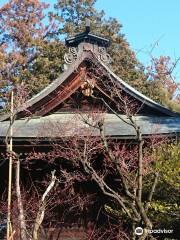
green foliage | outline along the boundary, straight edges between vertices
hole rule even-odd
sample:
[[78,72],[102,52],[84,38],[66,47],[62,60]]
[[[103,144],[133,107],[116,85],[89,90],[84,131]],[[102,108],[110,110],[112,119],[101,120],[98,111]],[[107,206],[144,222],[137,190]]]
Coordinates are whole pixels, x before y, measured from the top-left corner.
[[[64,45],[61,42],[57,41],[52,41],[50,42],[46,42],[41,50],[41,54],[38,55],[36,59],[32,64],[30,69],[25,69],[21,72],[21,76],[20,76],[22,81],[26,81],[29,91],[30,89],[31,96],[37,93],[45,87],[55,79],[59,77],[59,76],[62,72],[63,66],[63,57],[65,49]],[[28,81],[29,78],[32,81]]]
[[[121,222],[122,220],[124,224],[125,222],[126,226],[130,223],[130,221],[125,212],[122,208],[118,208],[117,204],[107,203],[104,205],[104,209],[105,213],[112,217],[112,218],[118,220],[118,222],[121,218]],[[129,210],[131,212],[132,212],[130,208]]]
[[180,171],[180,148],[179,144],[164,144],[153,153],[155,160],[154,170],[159,172],[160,176],[158,184],[156,188],[154,196],[150,206],[150,216],[156,229],[160,228],[163,229],[173,229],[174,233],[172,237],[176,238],[179,234],[179,230],[180,228],[179,224],[180,210],[179,199],[180,193],[179,189],[180,185],[180,179],[179,175]]
[[123,214],[121,209],[121,211],[113,209],[110,205],[105,204],[104,207],[105,211],[110,215],[118,217],[121,217]]
[[112,70],[120,77],[127,82],[132,86],[144,93],[146,93],[146,77],[142,69],[142,65],[138,61],[134,53],[131,49],[125,37],[122,33],[122,25],[114,18],[105,19],[105,13],[102,11],[98,12],[95,8],[95,0],[87,1],[76,0],[68,1],[59,1],[56,5],[56,17],[61,22],[59,32],[64,34],[68,37],[84,31],[85,27],[85,20],[87,16],[91,22],[91,31],[96,34],[107,38],[111,40],[111,45],[108,50],[109,53],[112,59]]
[[157,214],[157,212],[162,213],[166,213],[166,214],[170,212],[171,212],[173,215],[175,211],[179,211],[180,209],[180,205],[179,207],[177,203],[171,204],[166,204],[166,203],[159,201],[155,201],[157,202],[152,202],[151,205],[151,209],[153,209]]
[[23,83],[27,88],[31,96],[37,93],[60,75],[62,71],[64,51],[66,51],[62,41],[66,37],[73,36],[84,31],[85,27],[85,20],[87,16],[91,22],[91,31],[95,34],[108,38],[111,42],[111,46],[109,47],[108,51],[112,59],[111,67],[114,72],[125,81],[138,90],[148,96],[160,103],[179,112],[180,107],[173,99],[175,88],[174,80],[167,76],[168,70],[172,65],[169,58],[163,57],[159,59],[153,59],[152,66],[148,68],[148,74],[144,72],[144,68],[137,59],[135,54],[131,49],[122,31],[122,25],[114,18],[105,18],[105,11],[98,11],[95,7],[96,0],[87,0],[83,1],[79,0],[58,0],[52,12],[48,12],[48,5],[38,0],[11,0],[0,9],[0,97],[3,97],[3,91],[7,92],[12,87]]
[[171,185],[172,188],[176,188],[179,189],[180,187],[180,174],[179,176],[180,170],[180,147],[178,143],[178,145],[170,144],[171,145],[166,145],[157,150],[156,155],[156,159],[155,166],[156,170],[160,172],[161,176],[161,182],[167,183],[167,184]]
[[[166,229],[173,230],[173,233],[169,235],[166,236],[168,237],[172,237],[169,239],[177,239],[180,233],[179,230],[180,225],[179,224],[180,210],[180,206],[176,203],[170,203],[159,201],[154,201],[151,203],[149,215],[153,221],[153,225],[155,229]],[[163,236],[165,235],[161,236],[162,234],[158,237],[165,237]]]

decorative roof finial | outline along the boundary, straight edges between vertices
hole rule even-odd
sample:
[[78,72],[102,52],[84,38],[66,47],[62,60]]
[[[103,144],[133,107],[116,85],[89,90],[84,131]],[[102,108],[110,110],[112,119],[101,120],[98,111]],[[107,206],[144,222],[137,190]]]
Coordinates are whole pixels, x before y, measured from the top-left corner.
[[86,28],[85,32],[88,33],[90,32],[90,19],[86,18]]
[[68,46],[69,50],[69,52],[64,55],[64,59],[66,64],[70,65],[80,57],[81,59],[83,51],[84,52],[89,52],[89,51],[93,52],[98,59],[107,64],[111,61],[109,54],[106,52],[106,48],[110,45],[110,41],[108,39],[95,35],[94,34],[89,31],[91,31],[90,26],[90,19],[86,17],[85,21],[86,23],[86,27],[84,32],[77,34],[73,37],[66,39],[66,46]]
[[82,42],[84,43],[88,43],[92,45],[95,45],[99,47],[103,47],[106,48],[110,46],[110,40],[107,39],[96,35],[91,32],[90,24],[90,20],[87,15],[85,20],[86,26],[84,32],[77,34],[73,37],[67,38],[66,41],[66,46],[71,47],[78,47]]

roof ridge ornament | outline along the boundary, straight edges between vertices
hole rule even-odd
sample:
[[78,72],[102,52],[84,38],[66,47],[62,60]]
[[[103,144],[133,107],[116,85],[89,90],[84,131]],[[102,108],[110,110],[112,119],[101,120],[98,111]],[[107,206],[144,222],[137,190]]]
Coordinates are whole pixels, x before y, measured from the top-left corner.
[[71,64],[77,59],[78,53],[76,48],[74,47],[69,47],[68,53],[65,53],[64,58],[65,63],[69,65],[70,64]]
[[90,27],[90,19],[86,18],[85,22],[86,24],[85,31],[79,34],[77,34],[73,37],[66,39],[66,46],[69,48],[68,53],[65,53],[64,58],[65,61],[64,70],[67,70],[69,65],[73,64],[76,60],[82,58],[82,54],[86,52],[92,52],[95,56],[97,58],[101,61],[106,64],[108,64],[112,61],[109,55],[106,50],[107,48],[110,44],[110,40],[107,39],[100,36],[98,36],[92,33]]
[[88,33],[90,32],[90,19],[86,18],[86,27],[85,32]]
[[91,32],[90,25],[90,19],[86,18],[86,24],[85,31],[81,33],[77,34],[73,37],[67,38],[65,41],[65,43],[67,47],[78,47],[82,42],[89,43],[93,45],[96,45],[100,47],[104,47],[106,48],[110,46],[110,40],[100,36],[96,35]]

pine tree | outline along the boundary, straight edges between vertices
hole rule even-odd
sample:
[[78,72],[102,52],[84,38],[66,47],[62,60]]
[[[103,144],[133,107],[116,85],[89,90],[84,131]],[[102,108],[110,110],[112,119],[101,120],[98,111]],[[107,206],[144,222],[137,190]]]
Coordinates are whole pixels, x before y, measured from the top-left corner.
[[94,34],[103,36],[111,40],[111,45],[108,51],[112,59],[112,70],[120,77],[134,87],[142,92],[147,93],[146,87],[147,89],[146,77],[142,69],[142,66],[137,59],[134,52],[131,50],[129,45],[121,31],[122,25],[114,18],[105,19],[105,15],[104,11],[98,12],[95,7],[96,0],[84,0],[86,1],[78,0],[61,0],[55,5],[56,11],[56,18],[60,20],[60,25],[59,32],[66,35],[68,37],[84,31],[85,21],[87,16],[91,23],[91,30]]
[[[135,54],[131,49],[122,31],[122,25],[114,18],[110,18],[106,19],[104,11],[97,11],[95,7],[96,0],[58,0],[52,12],[48,12],[48,5],[38,0],[11,0],[0,9],[0,99],[13,87],[22,83],[28,90],[31,96],[37,93],[59,76],[62,72],[62,67],[64,62],[63,57],[66,50],[63,42],[66,37],[73,36],[84,31],[86,18],[89,18],[91,25],[91,30],[94,34],[102,36],[110,39],[111,45],[108,50],[112,60],[111,67],[114,72],[125,81],[138,90],[156,101],[173,109],[177,110],[177,103],[175,103],[169,90],[167,86],[170,82],[171,90],[174,86],[171,81],[167,80],[168,78],[160,73],[160,69],[156,68],[152,63],[151,69],[157,71],[159,76],[159,80],[155,79],[155,75],[145,72],[143,66],[137,59]],[[155,65],[162,66],[164,64],[165,71],[168,64],[167,60],[161,61]]]

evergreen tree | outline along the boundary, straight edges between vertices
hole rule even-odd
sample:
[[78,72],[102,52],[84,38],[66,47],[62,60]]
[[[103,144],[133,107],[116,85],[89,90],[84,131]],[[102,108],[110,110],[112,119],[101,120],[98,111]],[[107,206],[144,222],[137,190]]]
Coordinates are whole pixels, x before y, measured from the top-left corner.
[[120,77],[127,82],[132,86],[144,93],[147,93],[146,88],[146,76],[142,70],[142,66],[137,59],[134,52],[131,50],[129,45],[121,31],[122,25],[114,18],[105,19],[105,15],[104,11],[98,12],[95,7],[96,0],[84,0],[86,1],[78,0],[61,0],[55,5],[56,11],[56,18],[60,20],[60,25],[59,32],[64,35],[68,37],[84,31],[86,18],[88,17],[91,23],[91,30],[94,34],[103,36],[111,40],[111,45],[108,50],[109,53],[112,59],[112,70]]
[[136,89],[148,96],[159,103],[167,107],[180,112],[178,101],[179,97],[177,93],[178,86],[175,82],[175,80],[172,76],[173,64],[169,57],[161,56],[160,59],[152,59],[151,66],[146,73],[145,68],[138,60],[135,54],[131,49],[122,31],[122,25],[114,18],[106,19],[104,11],[98,12],[95,7],[96,0],[59,0],[55,6],[56,12],[56,17],[60,22],[59,33],[63,34],[67,37],[69,37],[84,31],[85,19],[88,17],[91,23],[91,31],[96,34],[110,39],[111,45],[108,50],[109,53],[112,59],[112,70],[120,77]]
[[[156,68],[153,61],[152,66],[146,74],[144,68],[137,59],[135,54],[131,49],[122,31],[122,25],[114,18],[106,19],[104,11],[97,11],[95,7],[96,0],[58,0],[52,12],[45,15],[48,11],[48,5],[38,0],[11,0],[0,9],[0,98],[4,97],[4,91],[6,94],[11,87],[23,83],[28,90],[31,96],[37,93],[59,76],[62,72],[62,67],[64,62],[63,57],[66,50],[63,42],[66,37],[74,36],[75,34],[83,32],[85,28],[85,19],[88,17],[91,23],[91,30],[94,34],[103,36],[111,40],[111,45],[108,50],[112,60],[111,67],[114,72],[125,81],[138,90],[148,96],[160,103],[178,111],[178,106],[174,99],[174,86],[167,76],[160,73],[163,67],[167,71],[168,60],[165,58],[160,60],[160,62],[156,61]],[[178,97],[176,94],[176,99],[178,102]],[[152,73],[156,71],[157,75]]]

